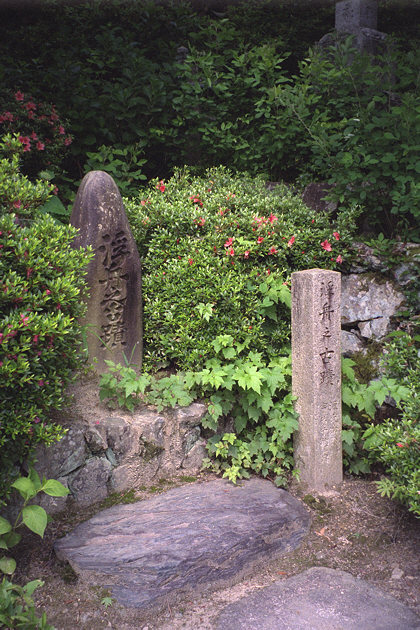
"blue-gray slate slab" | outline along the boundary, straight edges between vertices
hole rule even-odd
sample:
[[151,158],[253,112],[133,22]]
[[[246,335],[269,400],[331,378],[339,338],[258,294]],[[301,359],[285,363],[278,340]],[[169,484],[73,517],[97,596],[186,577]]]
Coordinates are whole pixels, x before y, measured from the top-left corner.
[[231,583],[250,571],[257,564],[297,548],[310,527],[310,516],[301,502],[268,481],[260,479],[250,479],[235,486],[223,479],[179,487],[144,501],[126,505],[116,505],[99,513],[89,520],[77,526],[74,531],[56,542],[55,551],[59,558],[68,561],[77,574],[87,574],[91,582],[111,591],[113,597],[123,605],[144,609],[160,605],[182,593]]
[[302,573],[259,590],[226,607],[219,615],[214,630],[420,630],[420,619],[410,609],[389,595],[363,580],[355,578],[347,572],[323,567],[314,567]]

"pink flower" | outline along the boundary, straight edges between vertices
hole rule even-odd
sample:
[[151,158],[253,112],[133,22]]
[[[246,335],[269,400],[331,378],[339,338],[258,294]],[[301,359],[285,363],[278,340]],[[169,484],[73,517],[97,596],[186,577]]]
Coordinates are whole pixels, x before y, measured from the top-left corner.
[[12,122],[14,119],[14,117],[12,113],[7,111],[8,112],[4,112],[0,117],[0,123],[7,122]]
[[271,213],[270,212],[269,220],[272,225],[276,220],[277,222],[278,218],[274,215]]
[[31,134],[31,138],[34,140],[38,140],[38,138],[37,134],[33,131]]
[[164,184],[164,180],[161,180],[156,186],[156,188],[162,192],[164,192],[166,188],[166,186]]
[[340,264],[341,264],[343,260],[341,255],[338,255],[336,259],[336,262]]
[[46,289],[45,293],[48,295],[52,294],[50,293],[52,292],[48,289]]
[[244,253],[244,258],[248,258],[250,253],[249,250],[246,250]]
[[226,253],[231,256],[234,256],[235,253],[233,248],[230,248]]
[[17,209],[19,209],[21,206],[22,205],[21,200],[17,200],[13,203],[13,207]]
[[65,138],[64,143],[65,146],[69,146],[72,142],[72,138],[69,136]]
[[39,337],[38,333],[37,335],[34,335],[33,340],[33,344],[36,345],[37,345]]
[[257,240],[258,244],[260,244],[264,241],[264,237],[260,236]]
[[24,100],[24,93],[20,92],[22,91],[17,91],[14,96],[15,96],[16,101],[21,102]]
[[44,380],[40,379],[38,382],[38,386],[43,387],[44,385]]
[[189,258],[188,261],[189,264],[192,265],[194,261],[192,260],[194,259]]
[[34,423],[36,424],[40,422],[40,421],[39,417],[35,417],[34,419]]
[[45,145],[42,142],[38,141],[36,145],[37,150],[41,151],[45,149]]
[[25,104],[25,108],[26,108],[28,112],[32,110],[36,110],[36,104],[34,102],[30,101],[29,101]]
[[295,241],[295,236],[292,236],[288,242],[287,245],[290,249],[291,248]]
[[400,448],[404,448],[405,446],[405,444],[399,442],[395,444],[397,445],[395,446],[398,446]]
[[333,235],[337,241],[340,239],[340,234],[337,232],[333,232]]
[[233,244],[234,238],[235,237],[229,237],[225,243],[224,246],[225,248],[229,247]]
[[146,200],[141,200],[141,202],[140,202],[142,206],[146,205]]
[[326,241],[321,242],[321,247],[326,251],[332,251],[332,249],[331,244],[327,241],[329,240],[324,240]]
[[58,133],[61,135],[64,135],[65,134],[65,130],[63,126],[61,124],[58,129]]
[[278,250],[274,246],[270,248],[268,252],[269,255],[273,255],[273,254],[277,253]]

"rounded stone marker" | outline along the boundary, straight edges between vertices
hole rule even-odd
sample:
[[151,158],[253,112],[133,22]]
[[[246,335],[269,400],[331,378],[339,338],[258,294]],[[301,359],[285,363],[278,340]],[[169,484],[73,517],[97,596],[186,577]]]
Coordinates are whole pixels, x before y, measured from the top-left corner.
[[207,587],[222,586],[250,572],[255,564],[276,557],[296,548],[309,530],[310,517],[303,504],[286,492],[261,479],[251,479],[235,486],[224,480],[219,480],[175,488],[151,499],[133,504],[113,506],[80,525],[70,534],[55,543],[55,551],[60,559],[68,561],[79,575],[88,572],[90,581],[110,590],[112,594],[121,604],[144,609],[162,604],[182,592],[203,590]]
[[87,340],[89,359],[94,362],[97,371],[101,374],[106,368],[105,359],[124,364],[126,359],[140,368],[142,359],[142,312],[141,289],[141,265],[137,248],[128,223],[119,189],[110,175],[102,171],[91,171],[82,180],[73,207],[70,223],[80,230],[72,245],[76,248],[91,246],[94,252],[94,257],[88,266],[87,279],[89,290],[87,313],[83,323],[87,325]]

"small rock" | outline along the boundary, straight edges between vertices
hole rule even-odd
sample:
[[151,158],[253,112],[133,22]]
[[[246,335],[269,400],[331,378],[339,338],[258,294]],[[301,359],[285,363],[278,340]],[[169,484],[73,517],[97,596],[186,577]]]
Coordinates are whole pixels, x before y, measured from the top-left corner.
[[403,570],[398,567],[397,567],[393,569],[390,580],[398,580],[402,578],[404,574]]

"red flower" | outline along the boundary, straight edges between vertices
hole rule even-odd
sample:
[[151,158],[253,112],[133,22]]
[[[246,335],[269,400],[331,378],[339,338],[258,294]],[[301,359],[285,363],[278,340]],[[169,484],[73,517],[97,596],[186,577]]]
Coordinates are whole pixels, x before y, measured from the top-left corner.
[[404,448],[405,446],[405,444],[399,442],[395,444],[397,445],[395,446],[398,446],[400,448]]
[[246,250],[244,253],[244,258],[248,258],[250,253],[249,250]]
[[331,245],[328,241],[327,238],[325,241],[321,242],[321,247],[326,251],[332,251],[332,249]]
[[295,236],[292,236],[288,242],[287,244],[289,248],[291,248],[295,241]]
[[233,248],[230,248],[229,251],[225,252],[229,255],[232,256],[234,256],[235,253]]
[[270,248],[268,252],[269,255],[273,255],[273,254],[277,253],[278,250],[274,246]]
[[340,264],[341,264],[343,260],[341,255],[338,255],[336,259],[336,262]]
[[340,239],[340,234],[337,232],[333,232],[333,235],[337,241]]
[[235,237],[229,237],[225,243],[224,246],[225,248],[229,247],[233,244],[234,238]]
[[161,180],[156,186],[156,188],[162,192],[164,192],[166,188],[166,186],[164,184],[164,180]]
[[20,102],[24,100],[24,93],[20,92],[22,91],[17,91],[14,96],[15,96],[16,101]]
[[257,240],[258,244],[260,244],[264,241],[264,237],[260,236]]
[[194,261],[192,260],[194,259],[189,258],[188,261],[189,264],[192,265]]
[[278,218],[274,215],[271,213],[270,212],[269,220],[272,225],[276,220],[277,222]]

